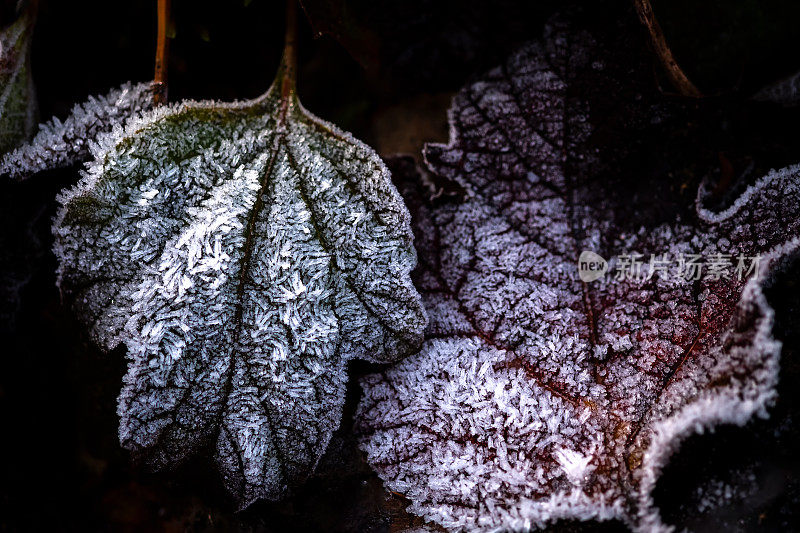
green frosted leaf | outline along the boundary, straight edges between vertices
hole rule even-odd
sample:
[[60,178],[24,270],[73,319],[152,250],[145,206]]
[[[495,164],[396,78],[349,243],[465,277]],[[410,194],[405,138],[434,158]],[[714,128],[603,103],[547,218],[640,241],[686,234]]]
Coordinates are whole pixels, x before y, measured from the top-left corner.
[[153,84],[149,82],[135,84],[127,83],[103,95],[91,96],[85,101],[74,105],[69,115],[62,120],[54,117],[49,121],[38,126],[36,135],[28,142],[6,153],[0,160],[0,175],[4,175],[16,180],[23,180],[42,171],[66,167],[91,158],[92,148],[103,136],[114,133],[114,129],[121,129],[126,122],[145,110],[150,109],[153,105]]
[[76,308],[103,349],[127,345],[128,367],[118,405],[121,444],[155,468],[169,467],[196,454],[209,453],[214,457],[226,485],[242,507],[259,498],[276,499],[311,474],[340,420],[345,391],[347,361],[356,358],[377,362],[394,361],[418,349],[427,320],[409,274],[416,264],[408,213],[382,161],[367,145],[304,110],[291,89],[276,83],[263,97],[239,103],[189,102],[156,108],[102,139],[81,181],[59,198],[63,206],[54,226],[60,288],[73,296]]

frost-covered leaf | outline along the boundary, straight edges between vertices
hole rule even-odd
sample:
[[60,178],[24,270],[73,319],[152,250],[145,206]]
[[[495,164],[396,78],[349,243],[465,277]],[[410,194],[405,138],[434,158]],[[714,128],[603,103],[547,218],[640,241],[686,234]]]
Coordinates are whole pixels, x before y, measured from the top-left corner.
[[[465,190],[464,201],[430,204],[428,192],[412,180],[404,186],[421,259],[416,276],[431,322],[421,353],[364,380],[357,425],[368,460],[390,488],[411,499],[409,510],[449,530],[527,530],[561,518],[621,519],[638,531],[663,527],[650,495],[661,468],[684,437],[723,422],[741,423],[764,411],[774,397],[780,344],[771,335],[773,316],[761,289],[778,259],[800,248],[800,165],[769,173],[721,213],[703,208],[708,193],[701,189],[696,213],[666,222],[655,219],[647,203],[616,181],[632,152],[598,149],[618,142],[635,146],[635,127],[661,127],[657,113],[640,120],[619,110],[648,96],[628,97],[626,86],[635,76],[622,65],[610,64],[604,37],[570,29],[559,19],[547,26],[543,42],[526,45],[507,62],[458,93],[450,112],[451,144],[427,146],[425,157],[431,171],[458,182]],[[672,261],[670,269],[643,280],[617,279],[622,254],[642,253],[645,275],[651,255]],[[708,261],[724,253],[731,262],[727,275],[680,276],[676,269],[692,253]],[[578,278],[578,258],[585,249],[611,260],[607,276],[587,283]],[[737,277],[738,258],[760,256],[760,278]]]
[[8,153],[0,161],[0,175],[7,175],[15,179],[22,179],[44,170],[65,167],[90,158],[92,144],[98,142],[99,137],[122,128],[126,122],[140,112],[150,109],[153,105],[153,86],[151,82],[135,84],[127,83],[105,95],[89,97],[87,101],[74,106],[69,116],[62,121],[57,118],[39,126],[38,132],[30,142]]
[[104,139],[82,180],[59,198],[63,205],[54,227],[60,288],[74,296],[76,308],[100,346],[108,350],[123,342],[128,348],[128,367],[118,405],[121,444],[155,468],[167,467],[206,451],[214,457],[227,487],[243,508],[258,498],[276,499],[310,475],[339,421],[344,398],[347,360],[358,358],[378,362],[393,361],[418,349],[427,318],[408,274],[416,264],[408,213],[382,161],[367,145],[307,112],[284,83],[277,82],[263,97],[242,103],[190,102],[157,108]]
[[797,106],[800,102],[800,71],[786,78],[765,87],[752,97],[756,100],[776,103],[788,107]]
[[30,44],[34,21],[33,9],[25,8],[15,22],[0,31],[0,155],[19,145],[33,134],[36,118],[36,102],[30,68]]

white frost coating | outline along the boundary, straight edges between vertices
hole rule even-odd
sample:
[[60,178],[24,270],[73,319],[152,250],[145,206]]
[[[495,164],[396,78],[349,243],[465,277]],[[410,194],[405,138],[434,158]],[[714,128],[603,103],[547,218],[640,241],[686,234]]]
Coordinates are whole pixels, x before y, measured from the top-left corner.
[[[410,177],[402,191],[411,207],[421,264],[415,278],[432,322],[421,352],[382,372],[362,379],[364,398],[357,412],[357,426],[368,461],[389,487],[411,499],[410,511],[450,530],[519,531],[538,528],[557,519],[621,519],[636,531],[665,531],[650,493],[663,465],[685,436],[723,422],[741,424],[764,411],[775,395],[780,344],[772,336],[772,314],[761,288],[783,258],[797,250],[800,225],[800,165],[768,174],[721,215],[698,207],[697,225],[671,223],[629,232],[614,225],[613,199],[598,195],[598,185],[574,180],[565,192],[564,150],[582,154],[579,139],[591,136],[591,123],[568,98],[557,67],[547,62],[568,40],[556,31],[545,45],[529,45],[484,79],[462,90],[449,111],[454,134],[449,145],[428,145],[425,158],[432,171],[458,181],[473,193],[461,203],[428,204],[422,187]],[[608,276],[592,283],[582,283],[577,276],[577,257],[586,248],[606,257],[624,253],[712,256],[717,253],[764,257],[758,280],[730,278],[690,281],[672,274],[638,282]],[[572,48],[570,69],[592,58]]]
[[347,360],[358,357],[377,362],[391,361],[418,349],[427,318],[408,274],[416,263],[408,214],[383,163],[368,146],[306,112],[294,97],[283,99],[272,90],[259,99],[238,103],[189,102],[155,108],[100,138],[81,181],[58,198],[63,205],[54,226],[60,288],[74,296],[75,307],[102,348],[111,349],[122,342],[128,347],[128,369],[119,399],[120,437],[123,446],[156,468],[172,466],[199,452],[212,451],[227,487],[243,508],[259,498],[276,499],[310,475],[339,422],[344,396]]
[[[705,392],[668,418],[656,422],[652,429],[652,440],[642,460],[642,467],[637,474],[638,480],[639,517],[640,529],[648,528],[670,530],[662,525],[653,501],[652,492],[662,469],[683,440],[693,434],[702,433],[724,422],[740,425],[744,425],[755,415],[764,418],[768,417],[767,409],[776,398],[779,373],[779,360],[781,343],[773,337],[774,311],[769,305],[762,290],[763,279],[750,279],[743,288],[739,306],[747,315],[757,318],[752,327],[752,346],[731,346],[730,359],[752,373],[746,380],[740,378],[732,386]],[[800,248],[800,237],[796,237],[765,254],[762,260],[766,272],[773,270],[781,259],[796,253]],[[716,377],[731,373],[731,362],[722,359],[712,371]],[[746,192],[755,193],[771,190],[752,187]],[[794,184],[800,175],[800,168],[794,166]],[[765,187],[769,184],[759,182],[756,186]]]
[[0,174],[9,176],[14,179],[23,179],[44,170],[65,167],[89,158],[92,144],[102,135],[122,126],[136,114],[153,106],[153,94],[152,83],[135,84],[127,83],[105,95],[89,97],[87,101],[74,106],[69,116],[62,121],[56,118],[40,125],[37,133],[30,142],[6,154],[0,161]]
[[[800,173],[800,163],[778,170],[772,169],[769,173],[761,178],[752,186],[747,189],[727,208],[720,212],[714,212],[704,207],[703,203],[710,194],[708,181],[703,182],[698,193],[696,204],[698,214],[701,219],[709,223],[719,223],[729,218],[739,211],[746,204],[753,201],[753,196],[762,192],[768,182],[777,179],[784,178],[788,190],[770,191],[774,194],[781,196],[791,197],[797,194],[799,184],[789,178]],[[775,201],[784,202],[785,198],[774,198]],[[781,175],[776,178],[776,174]]]
[[575,450],[563,447],[555,449],[554,455],[569,480],[574,484],[580,486],[586,477],[593,468],[590,463],[593,458],[593,453],[585,455]]

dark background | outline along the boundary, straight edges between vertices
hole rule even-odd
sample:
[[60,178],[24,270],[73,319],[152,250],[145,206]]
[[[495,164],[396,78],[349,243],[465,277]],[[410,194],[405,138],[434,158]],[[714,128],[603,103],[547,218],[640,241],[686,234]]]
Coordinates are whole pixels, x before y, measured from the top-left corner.
[[[397,531],[422,522],[404,512],[407,501],[384,490],[361,457],[350,430],[359,389],[352,379],[344,420],[314,478],[298,494],[284,502],[258,504],[238,515],[216,476],[214,467],[199,461],[171,473],[150,474],[133,466],[117,441],[116,398],[124,371],[123,352],[102,355],[89,341],[56,290],[49,228],[57,190],[77,181],[77,169],[49,172],[25,183],[0,185],[0,281],[5,299],[0,320],[0,530],[134,531],[217,530]],[[336,26],[341,43],[329,36],[316,39],[307,18],[301,17],[298,91],[305,107],[374,146],[383,157],[404,151],[418,157],[423,142],[447,140],[446,111],[451,95],[467,81],[499,62],[521,43],[538,37],[547,18],[562,7],[555,1],[470,0],[340,1],[317,2],[317,27],[325,27],[327,8],[346,7]],[[703,168],[731,162],[734,172],[752,162],[764,170],[800,160],[798,112],[751,107],[746,98],[763,86],[800,69],[800,47],[795,36],[800,4],[793,0],[654,0],[654,9],[679,62],[708,98],[688,107],[684,129],[675,133]],[[780,398],[769,420],[690,439],[673,460],[656,489],[656,499],[667,522],[698,531],[794,531],[800,510],[798,383],[800,376],[800,299],[796,264],[769,291],[777,313],[776,335],[785,341]],[[151,79],[155,46],[155,1],[42,1],[33,44],[32,63],[42,117],[65,116],[74,103],[127,81]],[[228,100],[256,97],[267,89],[277,68],[283,37],[283,2],[260,0],[240,1],[174,0],[169,80],[169,100],[214,98]],[[743,495],[718,508],[697,512],[698,491],[719,481],[740,488]],[[625,530],[620,524],[559,524],[555,531]],[[597,13],[632,13],[627,1],[590,2]],[[690,206],[700,177],[692,175],[674,187],[690,191],[677,200]],[[667,93],[672,90],[653,64],[653,84]],[[355,364],[353,377],[370,370],[366,365]]]

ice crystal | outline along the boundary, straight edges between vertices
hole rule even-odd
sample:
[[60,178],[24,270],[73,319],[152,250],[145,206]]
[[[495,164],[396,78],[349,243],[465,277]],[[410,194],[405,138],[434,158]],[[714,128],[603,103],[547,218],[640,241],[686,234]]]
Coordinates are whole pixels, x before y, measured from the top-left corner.
[[32,11],[29,7],[23,11],[15,22],[0,31],[0,155],[11,149],[33,135],[36,117],[36,104],[30,68],[30,44],[34,18]]
[[158,107],[102,140],[80,183],[59,198],[63,205],[54,226],[60,288],[74,296],[75,305],[100,346],[108,350],[123,342],[128,348],[128,367],[118,405],[121,444],[155,468],[168,467],[207,450],[214,457],[226,486],[243,508],[258,498],[277,499],[311,474],[340,419],[345,390],[347,360],[358,358],[378,362],[393,361],[418,349],[426,322],[423,306],[408,274],[416,264],[408,213],[381,159],[361,141],[306,112],[294,95],[282,96],[277,84],[261,98],[241,103],[190,102]]
[[126,122],[140,112],[151,108],[153,104],[153,88],[151,82],[135,84],[127,83],[105,95],[89,97],[87,101],[74,106],[69,116],[62,121],[56,118],[40,125],[37,133],[30,142],[10,152],[0,160],[0,174],[16,179],[22,179],[47,169],[66,167],[89,158],[92,145],[97,143],[102,135],[113,133],[118,136]]
[[[431,320],[422,352],[382,372],[363,378],[364,397],[356,417],[366,457],[390,489],[411,499],[410,511],[450,530],[530,530],[561,518],[621,519],[638,531],[665,529],[650,495],[662,467],[684,437],[725,422],[743,424],[755,414],[764,415],[775,394],[780,344],[772,335],[773,314],[761,289],[780,259],[800,248],[800,165],[769,173],[721,213],[707,210],[702,188],[694,217],[639,227],[637,220],[649,217],[640,205],[621,202],[624,191],[588,177],[608,161],[592,144],[609,140],[608,124],[629,125],[614,104],[625,99],[606,89],[631,77],[596,58],[600,43],[556,20],[546,29],[544,42],[526,45],[503,65],[458,93],[450,110],[451,136],[449,145],[429,145],[424,156],[431,171],[458,182],[466,190],[462,202],[430,203],[425,187],[411,179],[401,188],[410,208],[421,262],[415,277]],[[660,270],[641,279],[613,275],[621,261],[613,260],[605,277],[587,283],[578,278],[578,258],[585,249],[608,259],[625,254],[666,257],[760,256],[760,277],[702,275],[698,279]],[[587,100],[592,91],[603,91],[605,108]],[[638,218],[622,226],[621,215]]]

